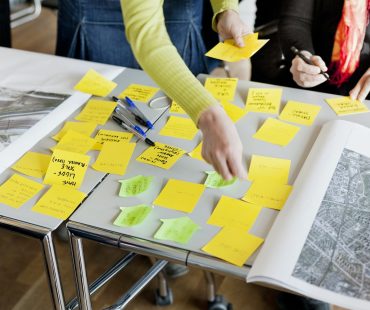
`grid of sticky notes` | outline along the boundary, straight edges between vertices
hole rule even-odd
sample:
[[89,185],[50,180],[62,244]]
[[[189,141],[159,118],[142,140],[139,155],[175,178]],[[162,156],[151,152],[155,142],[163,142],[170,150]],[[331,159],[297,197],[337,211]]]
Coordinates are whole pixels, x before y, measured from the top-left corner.
[[244,47],[240,47],[236,46],[234,40],[226,40],[223,42],[218,43],[218,44],[205,54],[205,55],[209,57],[226,61],[230,62],[234,62],[239,61],[243,59],[247,59],[251,57],[269,41],[267,40],[262,40],[258,39],[258,33],[252,33],[254,34],[249,34],[243,37],[244,43]]

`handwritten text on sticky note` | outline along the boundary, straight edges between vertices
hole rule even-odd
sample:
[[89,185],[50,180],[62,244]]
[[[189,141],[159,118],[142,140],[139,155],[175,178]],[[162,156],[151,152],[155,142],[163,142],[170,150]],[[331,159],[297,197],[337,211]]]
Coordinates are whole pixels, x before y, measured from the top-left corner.
[[12,169],[24,174],[30,176],[38,178],[42,178],[45,174],[49,164],[51,157],[51,155],[34,152],[28,152],[12,166]]
[[85,107],[84,108],[75,118],[75,119],[80,121],[89,122],[97,124],[104,125],[112,113],[115,108],[117,104],[117,103],[112,101],[94,100],[89,100]]
[[161,219],[162,223],[161,227],[157,231],[154,236],[155,239],[168,240],[176,242],[182,244],[187,244],[190,240],[193,235],[200,227],[195,223],[188,217],[179,217],[181,218],[169,219]]
[[151,176],[145,176],[139,175],[132,178],[123,180],[119,180],[120,185],[121,183],[119,194],[120,197],[126,197],[135,196],[140,194],[146,191],[149,187],[152,181],[153,177]]
[[75,85],[74,89],[79,91],[97,96],[104,97],[108,95],[117,85],[116,83],[109,80],[91,68],[80,81]]
[[146,218],[149,215],[153,208],[150,206],[143,204],[138,205],[129,207],[120,207],[121,211],[119,215],[115,220],[113,224],[117,226],[124,227],[129,227],[141,224]]

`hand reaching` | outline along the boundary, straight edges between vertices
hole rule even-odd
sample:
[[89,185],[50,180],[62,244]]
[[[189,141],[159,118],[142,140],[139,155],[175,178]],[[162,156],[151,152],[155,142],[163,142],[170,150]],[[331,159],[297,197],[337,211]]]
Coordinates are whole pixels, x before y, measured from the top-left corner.
[[241,19],[238,13],[232,10],[227,10],[217,15],[217,30],[219,34],[224,40],[227,39],[233,38],[236,44],[240,47],[244,47],[243,35],[244,36],[252,31],[248,31],[247,27]]

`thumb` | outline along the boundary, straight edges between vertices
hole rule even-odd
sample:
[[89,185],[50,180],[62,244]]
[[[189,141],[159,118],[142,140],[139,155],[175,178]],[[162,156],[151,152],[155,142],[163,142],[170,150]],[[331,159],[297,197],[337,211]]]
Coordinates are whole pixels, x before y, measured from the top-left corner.
[[326,72],[328,69],[325,63],[320,56],[315,55],[311,57],[311,61],[312,61],[314,65],[319,66],[322,71]]
[[235,42],[238,47],[243,47],[245,46],[243,38],[243,33],[242,29],[234,27],[231,32],[233,38]]

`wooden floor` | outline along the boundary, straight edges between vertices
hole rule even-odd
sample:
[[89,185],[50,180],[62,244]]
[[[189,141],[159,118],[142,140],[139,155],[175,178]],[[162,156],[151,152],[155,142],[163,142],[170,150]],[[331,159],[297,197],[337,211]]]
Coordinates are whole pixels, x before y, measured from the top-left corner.
[[[47,310],[52,309],[48,288],[44,272],[43,259],[39,242],[4,230],[0,230],[0,310],[14,309],[19,310]],[[232,302],[235,310],[272,310],[277,309],[276,302],[277,292],[253,285],[248,285],[243,281],[217,275],[218,292]],[[44,9],[41,16],[35,21],[19,27],[12,31],[13,48],[53,54],[55,49],[56,23],[56,13]],[[199,309],[207,309],[205,280],[201,270],[191,269],[189,274],[180,278],[169,281],[174,294],[174,304],[164,309],[194,310]],[[113,303],[150,265],[149,259],[142,257],[130,265],[128,269],[116,277],[93,297],[93,309],[100,309]],[[88,241],[84,243],[89,281],[93,280],[110,265],[123,256],[124,251]],[[69,248],[67,243],[55,238],[60,270],[66,299],[68,300],[75,295],[73,276]],[[142,291],[127,308],[133,310],[143,310],[161,309],[154,305],[154,292],[156,288],[155,280]]]

